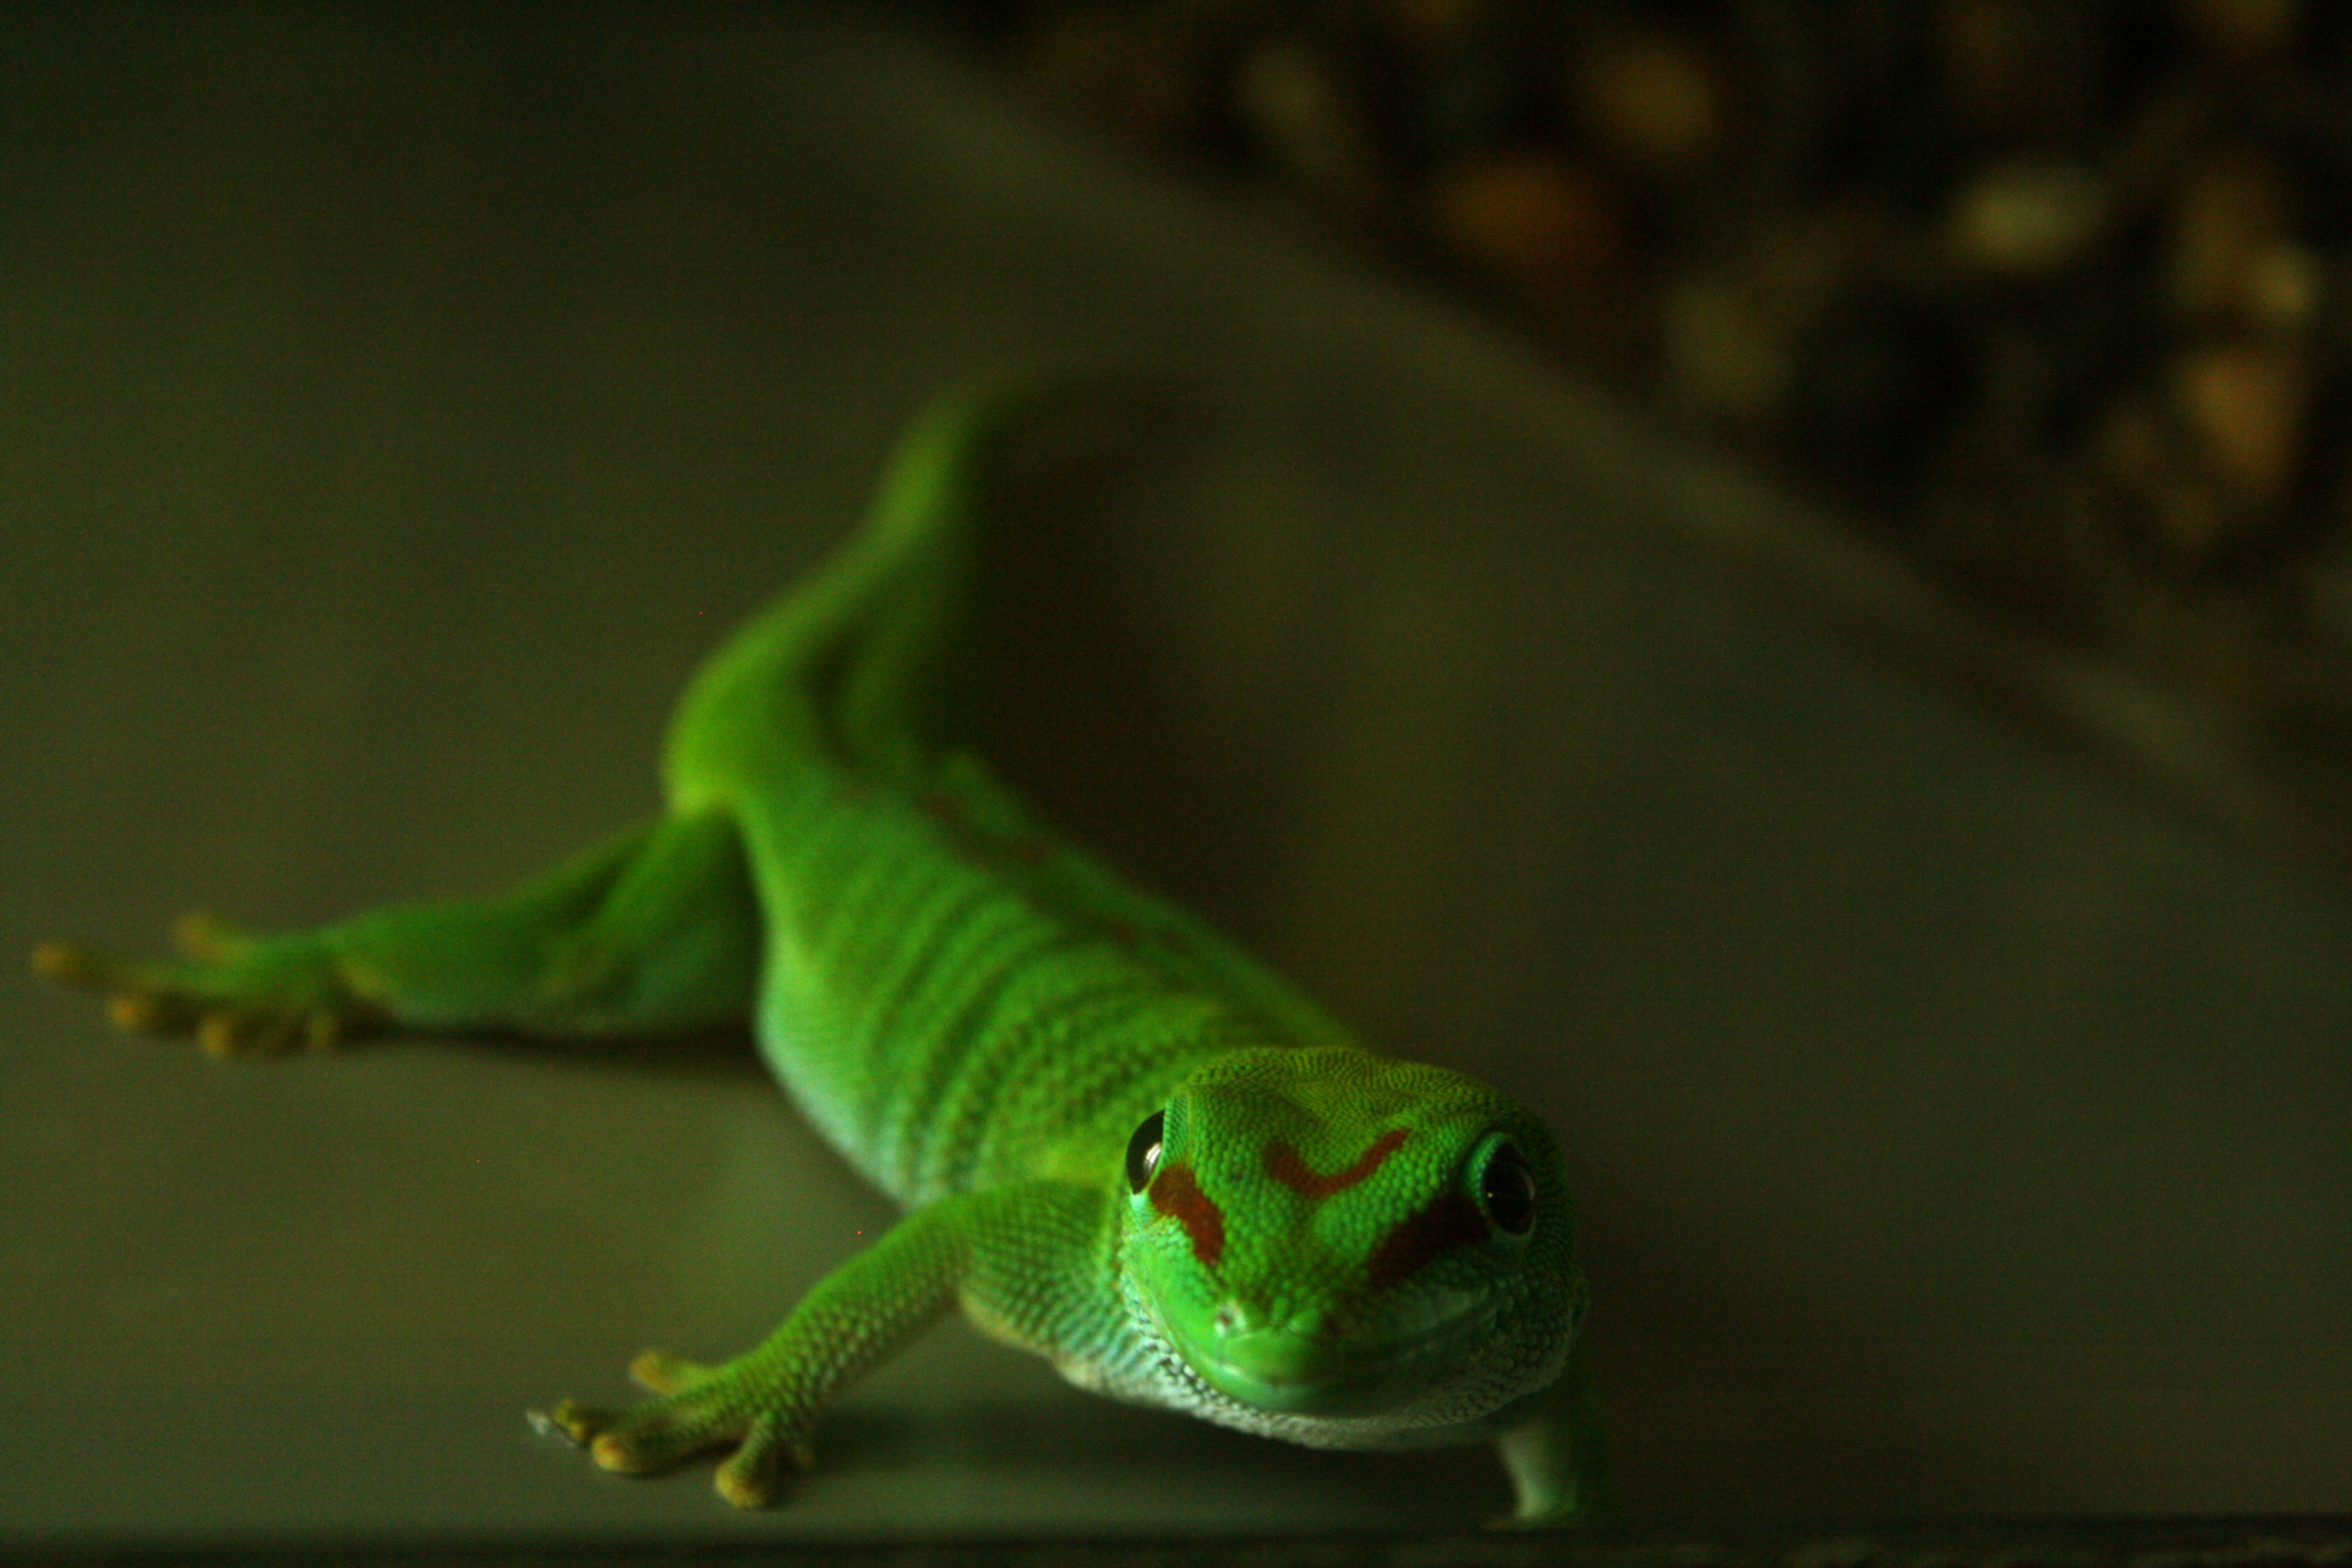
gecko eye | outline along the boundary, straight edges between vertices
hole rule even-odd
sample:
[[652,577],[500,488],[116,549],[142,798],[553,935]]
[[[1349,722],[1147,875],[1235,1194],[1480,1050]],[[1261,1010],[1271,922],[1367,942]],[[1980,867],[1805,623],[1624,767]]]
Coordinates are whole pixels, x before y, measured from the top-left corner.
[[1500,1230],[1512,1237],[1526,1237],[1533,1228],[1537,1198],[1535,1176],[1517,1147],[1507,1140],[1499,1141],[1485,1164],[1479,1178],[1479,1202],[1487,1218]]
[[1140,1194],[1150,1182],[1160,1161],[1162,1152],[1165,1110],[1152,1112],[1138,1128],[1127,1147],[1125,1164],[1127,1178],[1132,1192]]

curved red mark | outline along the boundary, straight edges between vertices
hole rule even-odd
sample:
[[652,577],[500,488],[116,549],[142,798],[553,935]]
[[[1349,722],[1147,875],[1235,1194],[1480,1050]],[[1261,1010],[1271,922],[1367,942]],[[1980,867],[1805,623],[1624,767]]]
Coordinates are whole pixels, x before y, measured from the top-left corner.
[[1189,1165],[1181,1163],[1165,1166],[1149,1188],[1153,1208],[1180,1221],[1189,1236],[1195,1257],[1205,1267],[1214,1267],[1221,1258],[1225,1237],[1223,1217],[1216,1204],[1200,1187]]
[[1448,1191],[1391,1229],[1370,1256],[1369,1268],[1370,1283],[1378,1288],[1400,1283],[1442,1253],[1470,1242],[1486,1239],[1488,1229],[1485,1216],[1472,1200],[1461,1193]]
[[1269,1142],[1265,1150],[1265,1163],[1269,1177],[1307,1197],[1319,1200],[1369,1179],[1391,1153],[1406,1141],[1409,1130],[1396,1129],[1383,1134],[1353,1164],[1341,1171],[1327,1175],[1311,1172],[1293,1146],[1283,1141]]

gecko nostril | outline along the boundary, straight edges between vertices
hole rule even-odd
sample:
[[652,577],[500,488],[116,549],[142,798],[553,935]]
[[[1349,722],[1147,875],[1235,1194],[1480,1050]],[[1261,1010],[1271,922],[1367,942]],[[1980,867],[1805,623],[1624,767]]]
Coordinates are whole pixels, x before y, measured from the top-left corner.
[[1214,1316],[1214,1328],[1220,1336],[1231,1335],[1241,1328],[1240,1313],[1233,1304],[1228,1303],[1218,1308]]

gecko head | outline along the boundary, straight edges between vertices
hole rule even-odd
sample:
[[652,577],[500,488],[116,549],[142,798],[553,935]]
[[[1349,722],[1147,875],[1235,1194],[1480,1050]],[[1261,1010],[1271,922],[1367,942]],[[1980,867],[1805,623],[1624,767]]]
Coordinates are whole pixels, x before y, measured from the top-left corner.
[[1583,1311],[1583,1286],[1571,1260],[1573,1216],[1555,1144],[1540,1122],[1500,1092],[1456,1072],[1336,1048],[1241,1050],[1219,1057],[1192,1074],[1132,1131],[1121,1173],[1120,1266],[1129,1306],[1207,1388],[1255,1412],[1309,1417],[1381,1417],[1401,1427],[1469,1420],[1549,1383],[1560,1367]]

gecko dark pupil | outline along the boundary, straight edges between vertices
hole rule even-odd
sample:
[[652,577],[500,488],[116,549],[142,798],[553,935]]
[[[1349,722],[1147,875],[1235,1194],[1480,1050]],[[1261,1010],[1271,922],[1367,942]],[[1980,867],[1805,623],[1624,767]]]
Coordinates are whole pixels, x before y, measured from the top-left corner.
[[1528,1235],[1534,1224],[1537,1194],[1534,1175],[1516,1146],[1505,1142],[1488,1160],[1480,1179],[1480,1203],[1490,1221],[1507,1234],[1516,1237]]
[[1126,1175],[1132,1192],[1140,1193],[1149,1183],[1160,1162],[1162,1149],[1165,1111],[1155,1111],[1139,1125],[1131,1138],[1126,1152]]

